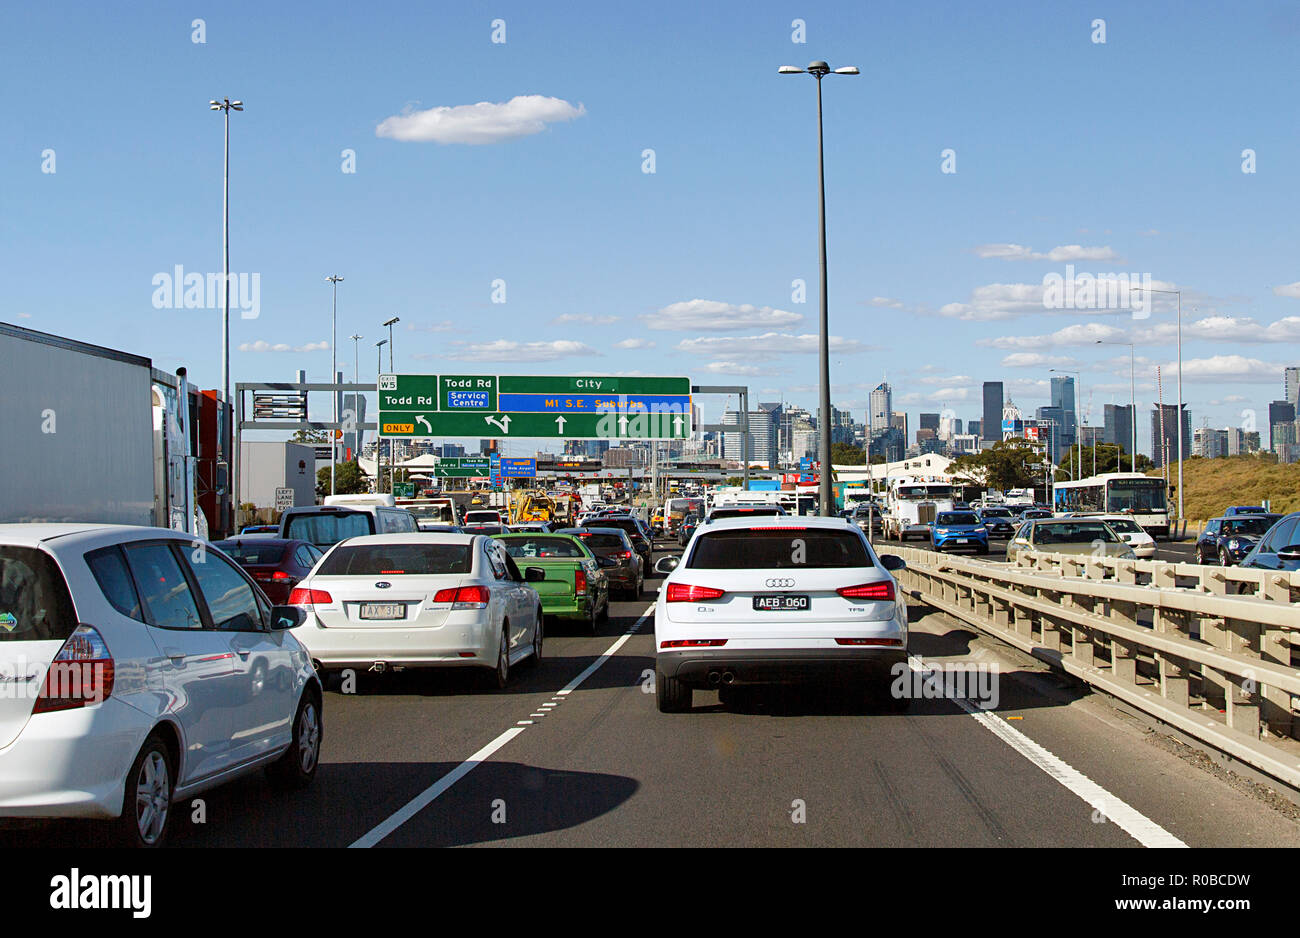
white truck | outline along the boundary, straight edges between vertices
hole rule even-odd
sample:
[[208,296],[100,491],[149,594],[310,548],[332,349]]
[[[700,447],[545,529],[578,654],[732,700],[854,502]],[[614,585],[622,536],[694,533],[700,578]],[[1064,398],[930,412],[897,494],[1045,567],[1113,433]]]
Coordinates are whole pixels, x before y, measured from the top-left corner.
[[950,481],[928,477],[891,477],[888,482],[884,523],[885,538],[902,541],[911,536],[928,537],[930,525],[939,512],[952,510],[954,506],[954,488]]

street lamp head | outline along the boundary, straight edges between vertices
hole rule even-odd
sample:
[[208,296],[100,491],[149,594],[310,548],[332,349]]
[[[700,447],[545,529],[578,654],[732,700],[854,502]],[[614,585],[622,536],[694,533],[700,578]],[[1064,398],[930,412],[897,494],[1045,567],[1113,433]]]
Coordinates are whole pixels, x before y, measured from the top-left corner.
[[221,103],[215,100],[210,100],[210,110],[220,110],[222,106]]
[[335,283],[343,281],[345,279],[341,276],[333,275],[326,278],[327,282]]
[[859,69],[854,66],[844,67],[834,69],[834,74],[847,75],[856,75],[860,74]]
[[778,70],[778,74],[803,74],[805,70],[794,66],[781,66]]
[[810,63],[805,71],[818,77],[828,74],[831,70],[829,66],[825,61],[818,60]]
[[383,326],[387,327],[400,322],[400,317],[394,317],[382,323]]
[[386,344],[387,344],[388,340],[384,339],[376,343],[377,347],[381,347]]
[[238,101],[231,102],[230,105],[233,109],[238,110],[243,110],[243,101]]

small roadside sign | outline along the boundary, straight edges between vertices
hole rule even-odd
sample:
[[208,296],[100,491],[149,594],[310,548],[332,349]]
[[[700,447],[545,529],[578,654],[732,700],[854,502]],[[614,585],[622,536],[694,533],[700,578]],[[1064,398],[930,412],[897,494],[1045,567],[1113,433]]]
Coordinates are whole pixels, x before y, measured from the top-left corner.
[[295,490],[291,487],[277,487],[275,491],[275,509],[278,511],[284,511],[294,507],[295,495]]

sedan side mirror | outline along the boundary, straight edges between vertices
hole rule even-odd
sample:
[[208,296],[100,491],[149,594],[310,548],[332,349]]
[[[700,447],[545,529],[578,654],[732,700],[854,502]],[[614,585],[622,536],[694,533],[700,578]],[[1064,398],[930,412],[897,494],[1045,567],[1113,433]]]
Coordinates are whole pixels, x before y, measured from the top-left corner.
[[288,630],[295,628],[305,623],[307,616],[306,610],[298,606],[279,605],[272,607],[271,622],[271,629],[275,631]]
[[906,568],[906,563],[904,559],[896,555],[888,554],[880,555],[879,559],[882,567],[889,571],[894,571],[901,570]]
[[525,582],[536,582],[545,580],[546,576],[544,568],[534,567],[525,567],[524,574]]
[[679,558],[675,556],[662,557],[655,563],[654,568],[655,572],[661,574],[669,574],[675,570],[679,564]]

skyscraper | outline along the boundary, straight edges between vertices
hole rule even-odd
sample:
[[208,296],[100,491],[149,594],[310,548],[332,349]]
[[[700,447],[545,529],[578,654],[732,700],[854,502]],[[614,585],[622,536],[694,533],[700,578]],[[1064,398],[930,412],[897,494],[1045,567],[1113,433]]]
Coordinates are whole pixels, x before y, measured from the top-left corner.
[[1274,429],[1295,423],[1297,407],[1289,401],[1273,401],[1269,406],[1270,449],[1276,453],[1278,442],[1295,442],[1285,439],[1287,431]]
[[1063,415],[1061,439],[1063,449],[1067,449],[1077,442],[1077,428],[1075,379],[1071,376],[1056,375],[1051,378],[1051,406],[1060,409]]
[[885,429],[891,426],[892,404],[892,389],[887,382],[883,382],[870,392],[869,407],[870,424],[873,430]]
[[1001,439],[1001,425],[1004,400],[1003,393],[1003,383],[987,381],[983,383],[983,411],[981,425],[981,438],[986,441],[997,441]]
[[[1171,464],[1176,462],[1178,455],[1178,442],[1176,421],[1178,412],[1178,404],[1163,404],[1163,441],[1161,435],[1161,409],[1152,408],[1151,422],[1153,447],[1152,459],[1155,466],[1163,466],[1165,462],[1165,451],[1167,447],[1168,460]],[[1191,441],[1190,415],[1184,403],[1182,413],[1181,430],[1183,438],[1183,452],[1185,457],[1192,453]]]
[[1284,371],[1284,399],[1300,411],[1300,367],[1286,367]]
[[1110,445],[1120,445],[1126,453],[1132,454],[1134,425],[1133,420],[1133,405],[1120,405],[1106,404],[1104,408],[1104,428],[1103,443]]
[[1062,408],[1056,406],[1038,407],[1035,415],[1041,428],[1040,433],[1040,438],[1045,434],[1049,449],[1049,457],[1054,464],[1059,464],[1062,454],[1068,451],[1068,444],[1065,443],[1063,431],[1064,415]]

